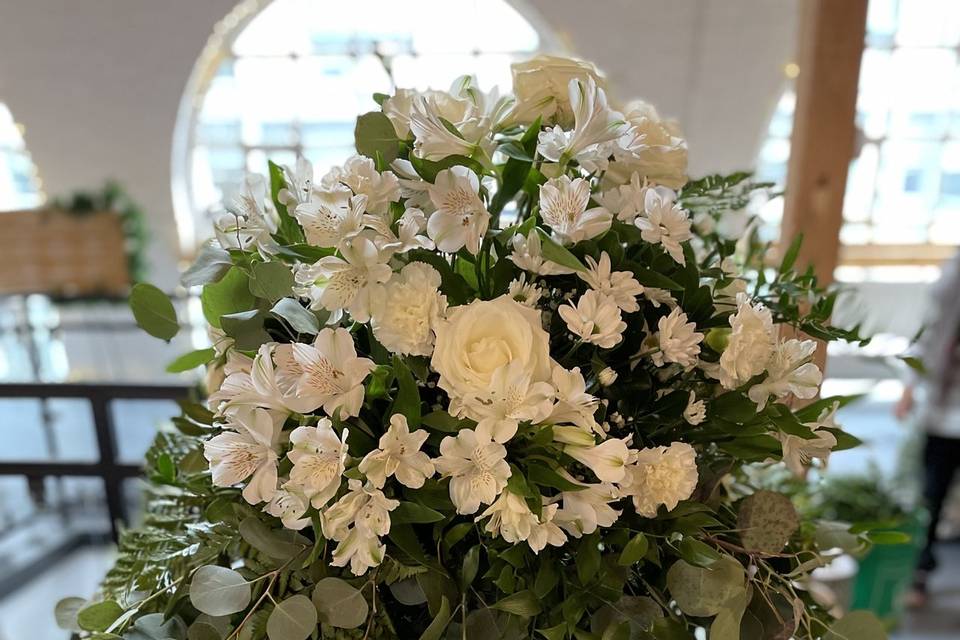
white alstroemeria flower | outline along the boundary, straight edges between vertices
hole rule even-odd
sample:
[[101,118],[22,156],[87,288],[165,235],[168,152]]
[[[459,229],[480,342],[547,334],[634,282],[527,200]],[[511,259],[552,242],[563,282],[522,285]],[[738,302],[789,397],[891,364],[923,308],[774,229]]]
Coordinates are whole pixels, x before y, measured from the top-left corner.
[[313,507],[318,509],[326,505],[340,488],[342,475],[345,469],[345,462],[348,455],[346,441],[349,430],[345,428],[339,438],[336,434],[329,419],[321,417],[316,426],[304,426],[294,429],[290,435],[291,450],[286,454],[293,464],[286,488],[302,492],[309,498]]
[[815,437],[811,439],[807,439],[794,435],[781,432],[776,434],[782,445],[782,460],[791,471],[798,477],[803,477],[805,470],[814,458],[819,459],[825,469],[832,450],[837,444],[837,440],[834,434],[824,428],[839,428],[834,419],[839,406],[839,402],[834,402],[831,407],[823,410],[815,422],[804,424],[811,429]]
[[466,167],[458,165],[441,171],[437,174],[434,184],[428,187],[429,194],[436,211],[428,218],[427,228],[428,234],[435,243],[438,250],[452,254],[465,246],[471,254],[478,254],[481,240],[486,232],[491,217],[479,195],[479,179],[475,173]]
[[393,95],[385,99],[381,106],[383,113],[390,119],[399,140],[407,140],[410,136],[410,116],[415,98],[423,94],[415,89],[403,88],[397,88]]
[[245,177],[244,190],[236,199],[230,208],[230,212],[222,215],[217,219],[214,226],[217,239],[222,248],[248,250],[255,247],[264,257],[275,254],[279,246],[271,235],[277,231],[277,225],[271,214],[265,209],[266,185],[264,177],[257,174],[250,174]]
[[288,482],[282,483],[281,488],[277,489],[273,497],[269,503],[263,510],[267,513],[280,519],[285,528],[295,530],[301,530],[312,522],[309,517],[304,517],[310,505],[310,500],[303,491]]
[[360,576],[370,568],[379,565],[384,556],[384,546],[380,541],[380,537],[388,534],[391,526],[390,512],[400,505],[399,501],[387,498],[380,490],[369,485],[363,485],[357,480],[351,479],[348,484],[349,492],[329,508],[321,513],[321,528],[325,537],[340,542],[332,554],[332,565],[342,567],[350,563],[352,574]]
[[513,92],[517,98],[517,105],[511,116],[512,120],[524,124],[530,124],[540,117],[544,122],[552,121],[568,127],[573,125],[574,116],[569,99],[569,81],[575,78],[584,81],[589,77],[602,86],[605,80],[594,65],[588,62],[558,56],[538,55],[528,60],[512,64]]
[[791,393],[798,398],[807,399],[815,396],[822,381],[822,374],[817,365],[809,361],[815,353],[817,346],[814,340],[789,339],[778,344],[767,366],[767,376],[763,381],[750,388],[748,392],[750,399],[758,405],[757,410],[762,411],[771,396],[780,399]]
[[381,564],[385,554],[385,545],[381,542],[379,537],[359,527],[350,527],[344,534],[343,539],[339,541],[332,554],[331,565],[341,567],[350,565],[351,571],[355,576],[362,576],[370,569]]
[[523,497],[505,489],[499,496],[483,513],[476,517],[476,522],[488,518],[489,519],[483,529],[493,536],[500,536],[507,542],[513,544],[526,541],[535,525],[539,522],[536,515],[531,511]]
[[551,379],[556,391],[555,396],[556,402],[548,418],[549,422],[555,424],[573,424],[587,432],[591,431],[603,436],[603,429],[594,418],[600,399],[586,392],[586,384],[578,366],[568,371],[556,363],[551,372]]
[[689,391],[689,398],[687,406],[683,412],[683,418],[690,424],[695,426],[701,424],[706,417],[706,406],[704,400],[697,400],[696,395],[694,391]]
[[223,378],[215,387],[208,385],[207,389],[209,394],[207,401],[207,407],[217,415],[221,414],[224,406],[228,404],[239,395],[253,393],[254,389],[250,374],[253,364],[253,359],[231,348],[227,353],[226,360],[221,371]]
[[661,244],[670,256],[681,265],[685,265],[685,258],[681,244],[693,238],[691,231],[691,222],[686,211],[675,204],[673,200],[655,189],[648,189],[645,195],[644,208],[645,214],[634,219],[634,224],[640,229],[642,239],[653,244]]
[[348,159],[342,167],[333,167],[323,178],[320,184],[326,189],[334,189],[341,184],[350,188],[356,195],[366,195],[366,210],[374,214],[383,216],[388,214],[390,203],[399,201],[401,196],[400,184],[396,175],[391,171],[378,172],[372,159],[364,156],[354,155]]
[[371,240],[364,236],[358,236],[344,242],[339,249],[343,257],[333,256],[324,257],[308,269],[307,279],[312,276],[319,291],[316,301],[319,305],[331,312],[331,322],[338,321],[345,309],[354,321],[364,323],[370,319],[371,303],[382,294],[382,284],[391,278],[392,270],[387,263],[389,256],[379,250]]
[[409,160],[398,158],[391,163],[391,168],[398,177],[402,198],[406,199],[405,205],[409,208],[418,208],[428,215],[434,211],[429,194],[430,183],[421,178]]
[[333,416],[339,411],[340,419],[358,415],[364,396],[363,382],[375,365],[372,360],[357,356],[352,334],[345,329],[339,327],[335,329],[325,328],[320,331],[312,345],[295,343],[278,347],[275,353],[278,371],[295,382],[285,402],[291,409],[300,413],[308,413],[321,407],[327,415]]
[[204,456],[209,461],[213,485],[220,487],[230,487],[250,478],[242,491],[243,498],[251,505],[270,500],[277,488],[277,471],[278,457],[276,450],[284,418],[282,414],[252,407],[239,407],[229,415],[224,431],[204,443]]
[[519,277],[513,279],[510,283],[508,290],[508,295],[516,301],[526,306],[535,308],[537,304],[542,296],[542,289],[534,282],[526,283],[526,273],[521,273]]
[[627,467],[624,480],[620,484],[620,490],[623,495],[632,497],[635,509],[640,516],[651,518],[656,517],[659,505],[665,505],[668,511],[674,509],[680,501],[689,498],[696,487],[698,479],[695,450],[688,443],[674,442],[668,447],[663,446],[643,449],[636,452],[634,461]]
[[591,470],[601,482],[608,482],[617,483],[622,481],[626,472],[626,467],[631,457],[631,453],[628,447],[630,436],[623,439],[610,438],[596,445],[586,446],[574,444],[568,444],[564,446],[563,451]]
[[395,414],[390,417],[390,425],[387,431],[379,440],[379,448],[368,453],[359,464],[359,470],[376,488],[382,488],[388,477],[393,476],[404,486],[415,489],[422,487],[426,479],[435,473],[434,465],[426,453],[419,451],[429,434],[424,430],[417,430],[410,432],[406,417],[401,414]]
[[732,329],[720,359],[720,384],[727,389],[735,389],[764,371],[773,354],[776,336],[771,312],[760,303],[753,305],[748,295],[744,293],[737,296],[737,313],[728,319]]
[[420,233],[426,230],[427,218],[422,210],[408,207],[397,222],[397,233],[394,233],[389,224],[380,217],[369,217],[365,218],[365,224],[376,232],[375,243],[381,251],[397,254],[420,248],[432,251],[435,247],[434,242],[427,236]]
[[574,270],[545,259],[542,254],[542,242],[539,233],[536,229],[531,229],[526,236],[517,233],[511,238],[512,252],[508,257],[518,268],[544,276],[569,274],[574,272]]
[[440,293],[441,277],[434,267],[422,262],[410,262],[385,285],[382,297],[373,304],[371,324],[377,340],[389,351],[394,354],[429,356],[433,353],[436,327],[445,314],[447,307],[446,296]]
[[625,127],[623,115],[609,108],[605,93],[590,76],[585,83],[578,79],[569,80],[568,91],[574,115],[574,129],[570,132],[565,132],[558,126],[539,134],[538,152],[552,162],[564,162],[571,159],[576,159],[590,171],[600,168],[605,168],[606,158],[613,154],[613,145],[608,145],[623,134]]
[[562,492],[558,497],[561,507],[556,514],[555,521],[572,536],[577,538],[593,533],[599,528],[612,527],[622,512],[611,507],[610,503],[616,502],[621,496],[614,485],[610,483],[589,484],[578,481],[561,469],[560,474],[571,482],[585,488],[580,490]]
[[298,156],[295,167],[284,166],[283,170],[286,184],[278,193],[278,199],[286,205],[290,211],[294,210],[298,205],[309,202],[313,196],[314,178],[314,170],[311,162],[302,156]]
[[676,199],[676,193],[666,187],[652,185],[638,173],[634,171],[628,183],[619,186],[619,192],[621,208],[618,215],[618,219],[627,223],[635,223],[636,218],[645,214],[646,208],[646,192],[653,190],[664,200],[672,202]]
[[532,526],[531,531],[526,541],[528,545],[536,555],[548,545],[558,547],[566,543],[567,537],[556,520],[559,505],[553,504],[542,506],[540,519]]
[[621,341],[623,332],[627,327],[626,323],[622,321],[620,309],[613,298],[599,293],[592,289],[587,291],[580,297],[575,306],[571,302],[559,307],[558,311],[570,331],[585,341],[608,349],[613,347]]
[[632,272],[622,271],[612,272],[611,261],[607,251],[602,251],[599,262],[591,256],[586,256],[588,271],[584,272],[580,271],[576,274],[594,290],[612,299],[622,311],[629,313],[639,310],[639,305],[636,298],[644,292],[644,288],[635,278]]
[[[436,161],[452,155],[470,156],[476,151],[481,138],[489,132],[481,130],[474,116],[474,108],[468,100],[437,92],[414,97],[410,113],[410,130],[415,135],[414,152],[417,157]],[[456,128],[457,134],[450,130],[444,121]]]
[[509,441],[516,433],[520,422],[540,423],[549,415],[553,406],[554,389],[550,383],[532,381],[533,373],[520,361],[516,360],[498,368],[493,374],[488,387],[480,392],[451,401],[451,410],[460,415],[465,415],[478,422],[476,429],[478,437],[482,439],[489,437],[500,444]]
[[625,107],[625,119],[629,127],[627,135],[620,139],[615,150],[616,161],[610,163],[607,177],[621,184],[627,182],[632,174],[637,173],[652,183],[679,190],[687,181],[687,144],[675,122],[662,119],[651,105],[636,100]]
[[341,187],[317,192],[314,198],[295,207],[294,215],[303,228],[307,243],[321,247],[337,247],[345,240],[352,238],[362,231],[364,224],[364,215],[367,202],[366,195],[352,196],[349,189]]
[[550,180],[540,186],[540,212],[544,223],[551,228],[554,234],[563,244],[572,244],[599,236],[611,228],[612,214],[601,206],[587,209],[590,197],[590,182],[582,178],[572,179],[568,176],[564,175]]
[[481,438],[474,430],[462,429],[456,437],[446,436],[440,444],[440,458],[433,459],[436,469],[444,477],[451,477],[450,488],[450,497],[460,515],[474,514],[482,504],[491,504],[506,486],[511,470],[505,459],[506,451],[505,447],[489,438]]
[[685,368],[693,366],[697,361],[697,357],[700,352],[700,345],[705,335],[695,331],[697,325],[693,322],[689,322],[686,314],[681,312],[679,307],[675,307],[668,316],[661,317],[658,322],[658,331],[655,336],[661,350],[651,355],[654,363],[658,367],[668,363],[676,363]]

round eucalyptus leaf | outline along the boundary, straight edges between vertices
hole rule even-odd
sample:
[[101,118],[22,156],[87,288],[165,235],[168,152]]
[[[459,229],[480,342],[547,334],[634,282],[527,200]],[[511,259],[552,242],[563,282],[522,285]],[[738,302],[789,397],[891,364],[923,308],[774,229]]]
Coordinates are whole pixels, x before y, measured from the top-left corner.
[[312,599],[321,621],[335,627],[349,629],[358,627],[366,621],[369,609],[368,604],[361,592],[342,579],[329,577],[321,580],[316,584],[312,594]]
[[631,638],[641,636],[643,632],[650,632],[656,619],[664,617],[664,613],[660,606],[651,598],[644,596],[625,596],[613,604],[604,605],[592,615],[590,621],[591,631],[596,634],[601,635],[611,627],[616,627],[625,622],[629,622]]
[[137,283],[132,289],[129,298],[129,304],[138,326],[152,336],[159,338],[168,342],[178,333],[180,328],[174,307],[168,296],[164,292],[152,285],[144,283]]
[[94,603],[80,609],[77,614],[77,623],[84,631],[106,631],[115,620],[123,614],[123,608],[116,602],[111,600]]
[[833,623],[825,636],[823,640],[886,640],[887,636],[886,630],[883,624],[872,612],[864,610],[850,611],[842,618]]
[[190,587],[189,595],[191,602],[196,609],[211,616],[220,616],[227,615],[241,611],[249,605],[251,597],[251,588],[248,582],[237,572],[227,568],[214,565],[207,565],[199,568],[194,575]]
[[85,607],[86,603],[85,599],[77,597],[68,597],[60,600],[56,605],[54,612],[57,625],[60,628],[68,631],[79,632],[82,630],[78,623],[78,612]]
[[124,634],[124,640],[186,640],[187,628],[179,617],[175,617],[164,621],[164,614],[156,613],[146,615],[136,620],[131,628]]
[[406,578],[406,579],[395,582],[389,586],[391,592],[396,599],[402,604],[409,606],[414,606],[422,604],[427,601],[426,595],[415,578]]
[[687,615],[702,617],[714,616],[732,599],[740,594],[745,588],[745,573],[742,565],[731,557],[723,557],[708,568],[698,567],[679,559],[667,572],[667,587],[680,609]]
[[304,640],[312,634],[318,625],[318,616],[316,608],[309,598],[303,595],[294,595],[280,602],[271,613],[267,621],[266,629],[269,640]]
[[223,640],[223,636],[217,628],[207,622],[199,621],[195,621],[187,630],[187,640]]

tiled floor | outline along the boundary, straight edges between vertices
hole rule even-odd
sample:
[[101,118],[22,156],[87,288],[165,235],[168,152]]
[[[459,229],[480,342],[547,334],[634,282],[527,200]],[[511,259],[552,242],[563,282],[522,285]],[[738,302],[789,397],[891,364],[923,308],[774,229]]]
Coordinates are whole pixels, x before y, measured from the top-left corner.
[[957,640],[960,636],[960,544],[955,543],[947,545],[941,545],[937,552],[940,567],[931,577],[929,585],[930,595],[929,603],[924,609],[906,614],[897,633],[893,636],[893,640]]

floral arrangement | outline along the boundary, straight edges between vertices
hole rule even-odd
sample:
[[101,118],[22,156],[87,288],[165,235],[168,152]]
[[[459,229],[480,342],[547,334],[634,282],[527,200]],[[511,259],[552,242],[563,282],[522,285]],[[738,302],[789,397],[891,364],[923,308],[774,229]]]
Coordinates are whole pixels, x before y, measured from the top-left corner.
[[[828,561],[835,545],[798,517],[788,497],[730,480],[745,464],[785,464],[797,474],[856,442],[834,423],[837,404],[828,398],[795,410],[790,403],[815,398],[821,381],[812,338],[860,340],[856,333],[828,326],[835,295],[819,288],[812,273],[794,271],[797,243],[772,267],[744,208],[759,189],[746,174],[687,181],[687,146],[676,126],[641,101],[614,108],[598,70],[584,62],[542,56],[513,67],[513,94],[485,93],[467,76],[448,90],[375,95],[380,108],[357,119],[355,156],[317,181],[308,161],[247,179],[244,193],[183,280],[198,287],[214,347],[184,355],[170,370],[207,367],[207,404],[185,404],[175,432],[161,434],[147,458],[152,490],[146,525],[123,535],[118,563],[94,601],[67,600],[57,607],[63,621],[91,637],[303,640],[307,638],[692,638],[699,627],[713,638],[876,638],[874,621],[860,611],[836,622],[805,588],[806,573]],[[141,283],[130,297],[135,316],[146,331],[169,340],[179,327],[173,308],[161,292]],[[857,543],[869,537],[869,527],[843,532]]]

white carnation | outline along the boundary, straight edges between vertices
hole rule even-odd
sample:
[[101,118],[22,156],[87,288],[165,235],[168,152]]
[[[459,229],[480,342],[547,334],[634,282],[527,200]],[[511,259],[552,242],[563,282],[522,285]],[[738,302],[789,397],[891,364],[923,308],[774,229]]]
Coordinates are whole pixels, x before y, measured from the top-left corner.
[[635,461],[626,468],[626,475],[620,487],[623,494],[631,496],[637,513],[645,517],[656,517],[659,505],[665,505],[668,511],[674,509],[680,501],[689,498],[696,487],[698,476],[695,451],[688,443],[676,442],[667,447],[663,446],[643,449],[635,452]]
[[720,382],[726,389],[735,389],[764,371],[773,353],[775,336],[771,312],[761,304],[752,305],[747,294],[739,294],[737,298],[738,309],[736,314],[730,317],[729,321],[732,328],[727,345],[720,358]]
[[372,326],[376,337],[390,352],[403,355],[429,356],[433,353],[434,330],[447,308],[446,297],[440,293],[441,276],[433,266],[420,262],[413,262],[408,264],[397,274],[386,283],[383,297],[373,302]]

